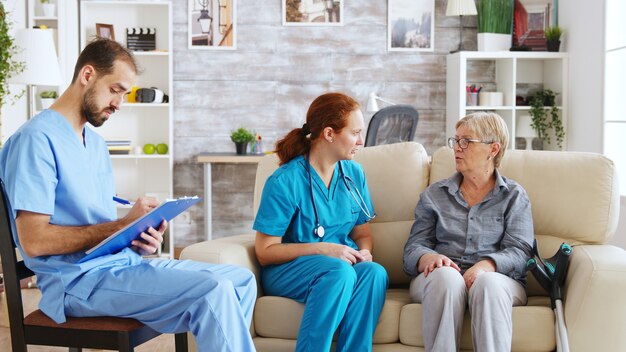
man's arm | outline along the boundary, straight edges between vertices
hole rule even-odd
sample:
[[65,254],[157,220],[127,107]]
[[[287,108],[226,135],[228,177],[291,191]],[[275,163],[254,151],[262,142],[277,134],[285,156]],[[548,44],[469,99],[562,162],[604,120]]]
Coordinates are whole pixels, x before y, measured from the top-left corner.
[[[147,197],[138,199],[127,215],[123,218],[110,222],[93,225],[79,226],[62,226],[50,224],[50,215],[24,211],[17,211],[16,224],[19,240],[23,250],[28,256],[33,257],[48,255],[56,255],[73,253],[91,248],[107,237],[128,225],[141,216],[145,214],[158,205],[156,199]],[[162,241],[162,234],[168,226],[164,221],[158,231],[153,229],[148,231],[149,235],[145,233],[140,237],[145,241],[132,241],[141,254],[154,253]]]

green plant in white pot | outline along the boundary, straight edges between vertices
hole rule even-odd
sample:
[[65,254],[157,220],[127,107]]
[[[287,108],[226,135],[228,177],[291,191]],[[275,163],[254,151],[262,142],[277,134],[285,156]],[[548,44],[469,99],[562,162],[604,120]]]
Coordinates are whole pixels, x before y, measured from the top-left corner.
[[507,51],[511,48],[512,38],[513,14],[514,6],[514,0],[479,0],[477,3],[477,20],[478,34],[477,41],[479,51]]
[[57,98],[58,96],[56,91],[50,90],[52,91],[44,91],[39,94],[40,95],[41,103],[41,108],[44,109],[48,109],[54,102]]

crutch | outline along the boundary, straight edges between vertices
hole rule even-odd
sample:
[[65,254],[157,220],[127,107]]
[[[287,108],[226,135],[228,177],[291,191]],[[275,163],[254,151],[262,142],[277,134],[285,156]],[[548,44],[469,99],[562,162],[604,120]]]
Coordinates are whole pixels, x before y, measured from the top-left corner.
[[543,260],[538,252],[536,239],[533,245],[533,251],[534,257],[528,260],[527,265],[527,269],[532,272],[534,276],[542,287],[550,294],[551,306],[555,314],[556,320],[555,324],[557,348],[557,352],[569,352],[569,348],[567,332],[564,317],[562,302],[562,288],[566,275],[569,263],[569,258],[572,252],[572,247],[563,242],[553,257]]

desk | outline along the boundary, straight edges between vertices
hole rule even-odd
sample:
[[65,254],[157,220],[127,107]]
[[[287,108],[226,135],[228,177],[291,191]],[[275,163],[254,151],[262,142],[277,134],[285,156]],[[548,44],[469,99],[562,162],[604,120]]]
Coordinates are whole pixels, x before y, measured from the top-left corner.
[[245,155],[238,155],[234,153],[202,153],[197,156],[197,163],[204,163],[204,205],[205,229],[206,239],[211,241],[212,237],[212,171],[211,167],[212,163],[233,163],[256,164],[259,162],[264,155],[249,154]]

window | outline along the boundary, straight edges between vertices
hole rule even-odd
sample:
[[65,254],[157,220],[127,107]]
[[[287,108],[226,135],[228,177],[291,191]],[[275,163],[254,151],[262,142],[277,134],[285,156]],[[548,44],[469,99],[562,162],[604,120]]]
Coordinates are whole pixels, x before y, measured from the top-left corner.
[[620,184],[620,191],[622,196],[626,196],[626,153],[622,152],[626,149],[626,104],[623,100],[626,78],[626,68],[624,64],[626,60],[626,22],[621,17],[626,11],[626,3],[622,0],[606,0],[606,29],[605,78],[604,107],[605,124],[604,129],[604,153],[615,162]]

